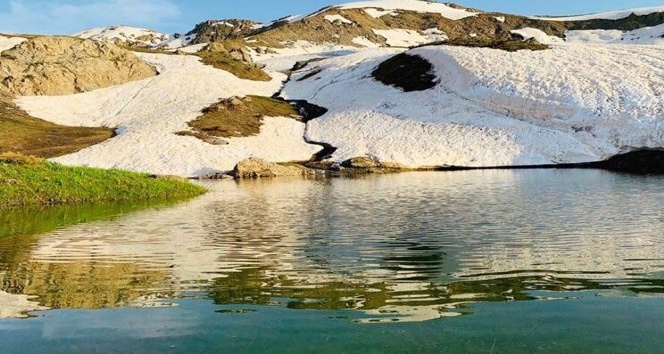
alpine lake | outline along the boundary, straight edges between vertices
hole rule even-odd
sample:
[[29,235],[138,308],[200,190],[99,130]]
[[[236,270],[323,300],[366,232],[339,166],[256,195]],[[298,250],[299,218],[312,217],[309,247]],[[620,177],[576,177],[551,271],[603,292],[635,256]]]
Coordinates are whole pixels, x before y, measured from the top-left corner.
[[664,353],[664,176],[639,176],[595,170],[548,170],[423,172],[343,178],[208,182],[209,194],[178,204],[101,205],[0,212],[0,353],[412,353]]

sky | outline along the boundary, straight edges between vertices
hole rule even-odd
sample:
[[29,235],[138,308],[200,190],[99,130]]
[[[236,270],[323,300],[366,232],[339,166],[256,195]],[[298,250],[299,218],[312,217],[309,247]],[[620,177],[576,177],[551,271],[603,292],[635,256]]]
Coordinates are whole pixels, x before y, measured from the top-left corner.
[[[192,29],[196,23],[211,19],[243,18],[266,22],[292,14],[305,14],[313,12],[327,5],[349,2],[351,0],[0,0],[0,32],[11,33],[48,34],[72,34],[93,27],[103,27],[113,25],[124,25],[149,28],[165,33],[185,33]],[[590,13],[611,10],[664,5],[664,0],[469,0],[445,0],[465,6],[484,10],[524,15],[565,15]]]

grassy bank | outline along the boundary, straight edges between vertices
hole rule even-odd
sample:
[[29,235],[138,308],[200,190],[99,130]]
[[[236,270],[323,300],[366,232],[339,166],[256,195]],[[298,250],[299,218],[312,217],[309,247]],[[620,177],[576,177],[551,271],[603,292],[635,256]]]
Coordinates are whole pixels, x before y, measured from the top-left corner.
[[178,200],[203,194],[206,190],[183,179],[173,178],[155,178],[145,174],[116,170],[108,170],[80,167],[67,167],[39,159],[4,153],[0,158],[0,209],[33,206],[64,205],[68,204],[155,200]]

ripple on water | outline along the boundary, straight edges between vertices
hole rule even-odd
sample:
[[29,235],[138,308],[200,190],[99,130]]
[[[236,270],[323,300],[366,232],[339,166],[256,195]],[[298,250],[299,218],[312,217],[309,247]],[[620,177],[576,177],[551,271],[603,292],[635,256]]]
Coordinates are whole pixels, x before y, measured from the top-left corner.
[[[352,309],[388,316],[395,313],[414,319],[449,316],[460,302],[532,300],[530,290],[575,291],[587,289],[627,289],[631,293],[662,293],[664,241],[664,180],[660,177],[637,177],[590,170],[534,170],[530,171],[475,171],[440,173],[416,173],[349,179],[222,182],[208,184],[212,192],[200,198],[174,207],[150,208],[126,215],[67,227],[35,236],[12,236],[11,225],[0,226],[0,276],[4,277],[2,292],[38,296],[44,306],[84,308],[111,307],[185,296],[205,296],[225,304],[270,304],[276,297],[293,299],[287,306],[295,308]],[[28,219],[39,220],[40,214],[21,216]]]

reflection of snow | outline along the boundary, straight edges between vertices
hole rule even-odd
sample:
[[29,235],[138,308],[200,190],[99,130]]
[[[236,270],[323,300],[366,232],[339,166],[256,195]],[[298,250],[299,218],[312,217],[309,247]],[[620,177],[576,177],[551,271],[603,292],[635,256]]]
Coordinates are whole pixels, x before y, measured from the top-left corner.
[[[577,279],[619,279],[646,278],[663,267],[664,242],[657,232],[663,228],[658,197],[664,187],[657,179],[639,179],[597,171],[477,171],[444,174],[422,173],[317,181],[290,179],[236,183],[224,182],[210,184],[211,192],[201,198],[171,208],[143,211],[114,220],[74,226],[43,236],[32,253],[31,262],[46,263],[86,261],[98,264],[137,264],[137,274],[142,270],[163,272],[165,279],[149,289],[156,294],[176,294],[190,290],[208,290],[212,279],[235,277],[229,284],[248,282],[245,286],[270,295],[290,289],[315,289],[337,283],[349,289],[338,294],[351,310],[384,312],[403,321],[446,316],[451,303],[477,301],[495,296],[490,288],[453,288],[454,282],[551,274],[541,285],[556,284],[555,276]],[[135,303],[149,306],[163,297],[154,296]],[[368,310],[368,299],[375,295],[382,304]],[[583,284],[561,284],[567,290],[584,289]],[[512,299],[512,290],[502,289],[498,297]],[[243,277],[241,272],[250,269],[261,270]]]
[[36,302],[31,301],[29,296],[9,294],[0,290],[0,319],[5,318],[23,318],[28,317],[28,313],[33,311],[46,310],[46,308],[38,305]]

